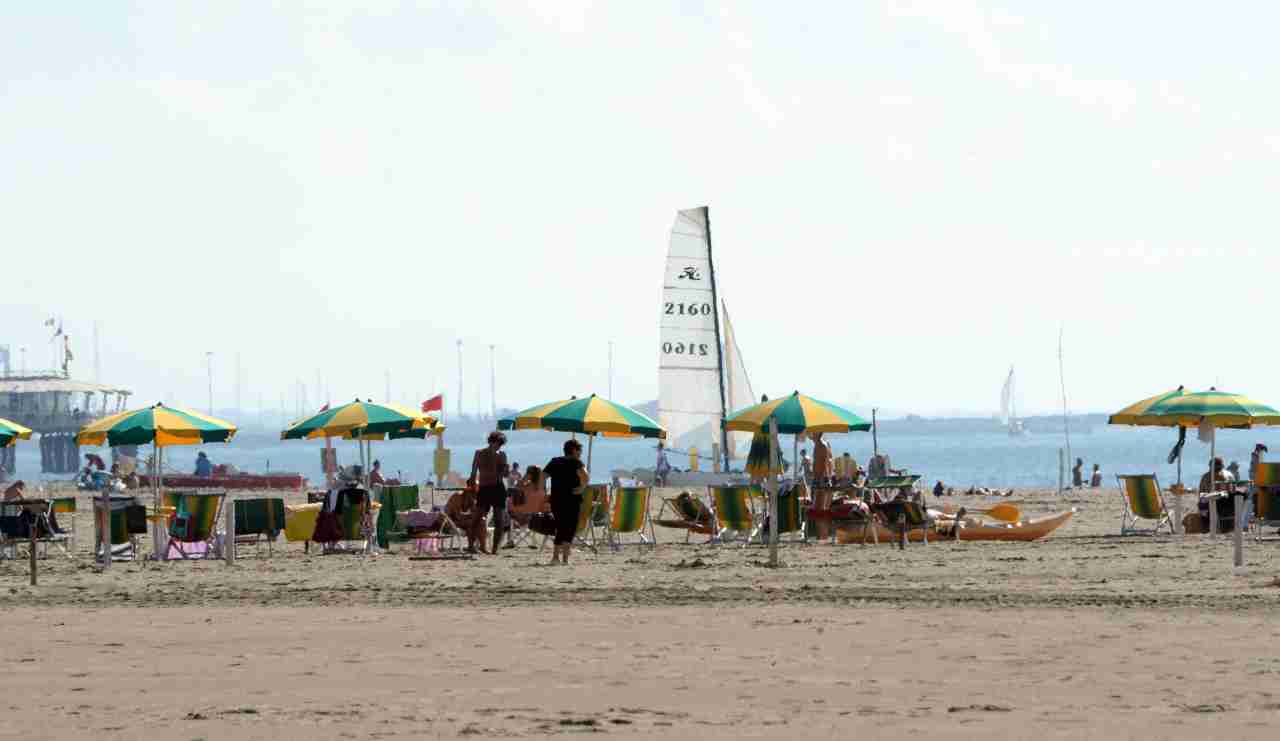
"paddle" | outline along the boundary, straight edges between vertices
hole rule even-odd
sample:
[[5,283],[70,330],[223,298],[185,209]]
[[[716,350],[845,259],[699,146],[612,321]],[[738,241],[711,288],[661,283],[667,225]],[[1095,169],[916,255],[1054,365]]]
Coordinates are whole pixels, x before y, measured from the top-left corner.
[[[983,513],[987,514],[993,518],[1001,521],[1013,523],[1021,520],[1021,512],[1017,506],[1007,503],[1000,503],[986,509],[981,509],[965,507],[966,512],[973,513]],[[945,509],[954,514],[955,505],[948,504]]]

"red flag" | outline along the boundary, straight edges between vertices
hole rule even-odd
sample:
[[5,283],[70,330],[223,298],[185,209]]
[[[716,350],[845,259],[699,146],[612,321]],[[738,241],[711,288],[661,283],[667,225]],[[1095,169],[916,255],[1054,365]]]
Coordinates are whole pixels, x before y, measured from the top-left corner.
[[439,411],[443,411],[443,398],[442,394],[438,394],[422,403],[421,408],[422,412]]
[[323,412],[329,410],[330,406],[327,402],[323,407],[320,408],[319,412]]

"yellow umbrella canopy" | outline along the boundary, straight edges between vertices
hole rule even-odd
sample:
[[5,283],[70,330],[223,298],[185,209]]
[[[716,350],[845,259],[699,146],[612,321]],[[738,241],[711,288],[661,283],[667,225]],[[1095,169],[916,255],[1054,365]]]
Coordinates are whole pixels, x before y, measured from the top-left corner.
[[405,432],[416,428],[428,430],[436,426],[436,419],[419,411],[396,405],[376,403],[358,400],[323,411],[294,423],[281,433],[281,439],[314,439],[326,437],[343,437],[354,439],[358,435],[363,439],[383,439],[387,433]]
[[1151,416],[1149,412],[1153,406],[1184,395],[1184,387],[1180,385],[1177,389],[1159,394],[1130,405],[1110,416],[1107,424],[1116,425],[1147,426],[1178,426],[1177,422],[1170,419]]
[[105,443],[110,446],[154,444],[159,447],[178,445],[195,445],[212,442],[228,442],[236,433],[238,428],[232,423],[189,410],[158,404],[151,407],[123,412],[106,417],[82,428],[75,437],[79,445],[101,445]]
[[0,448],[8,447],[14,444],[18,439],[29,440],[32,434],[32,430],[15,422],[6,419],[0,418]]

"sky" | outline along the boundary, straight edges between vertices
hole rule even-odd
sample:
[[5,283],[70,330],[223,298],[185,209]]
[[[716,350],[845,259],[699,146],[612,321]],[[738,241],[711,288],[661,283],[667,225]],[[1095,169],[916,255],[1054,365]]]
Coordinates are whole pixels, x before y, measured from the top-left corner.
[[514,407],[609,389],[609,346],[613,343],[612,397],[630,403],[656,397],[662,263],[676,209],[710,205],[719,280],[756,393],[804,392],[828,400],[927,414],[994,413],[1008,367],[1017,366],[1021,412],[1061,410],[1058,336],[1071,409],[1104,412],[1178,385],[1225,388],[1280,405],[1273,343],[1254,339],[1280,307],[1268,285],[1280,269],[1272,196],[1280,179],[1280,66],[1271,37],[1280,9],[1264,4],[1212,8],[1196,3],[888,3],[514,2],[213,3],[7,4],[0,14],[1,341],[32,368],[53,362],[46,318],[62,317],[74,351],[73,376],[94,378],[92,327],[99,325],[101,380],[133,389],[138,403],[162,400],[204,407],[212,354],[215,406],[234,404],[238,361],[242,406],[295,407],[300,384],[310,399],[385,398],[413,402],[442,390],[451,412],[458,407],[458,340],[463,341],[463,410],[490,409],[490,344],[499,406]]

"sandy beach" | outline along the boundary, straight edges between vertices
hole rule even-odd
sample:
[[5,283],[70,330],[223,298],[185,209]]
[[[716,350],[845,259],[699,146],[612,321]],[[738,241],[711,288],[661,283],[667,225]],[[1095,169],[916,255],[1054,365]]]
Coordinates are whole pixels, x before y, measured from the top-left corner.
[[1030,518],[1075,506],[1077,517],[1046,540],[1034,543],[933,543],[901,550],[888,546],[783,545],[783,568],[766,568],[764,548],[684,544],[681,532],[660,530],[661,547],[579,553],[568,569],[542,566],[550,554],[522,548],[470,561],[410,561],[405,546],[376,557],[304,554],[301,543],[278,547],[272,559],[244,552],[238,562],[119,563],[99,574],[86,555],[91,523],[84,500],[77,521],[83,553],[41,561],[40,586],[29,587],[25,562],[0,561],[0,581],[8,592],[0,623],[9,633],[0,684],[10,721],[0,733],[35,738],[282,738],[528,736],[593,732],[615,736],[728,737],[944,736],[1177,738],[1262,737],[1280,720],[1280,658],[1267,648],[1280,631],[1272,617],[1280,602],[1276,542],[1247,543],[1245,573],[1232,573],[1229,539],[1203,536],[1118,537],[1120,495],[1108,489],[1059,499],[1052,492],[1020,491],[1011,500]]

